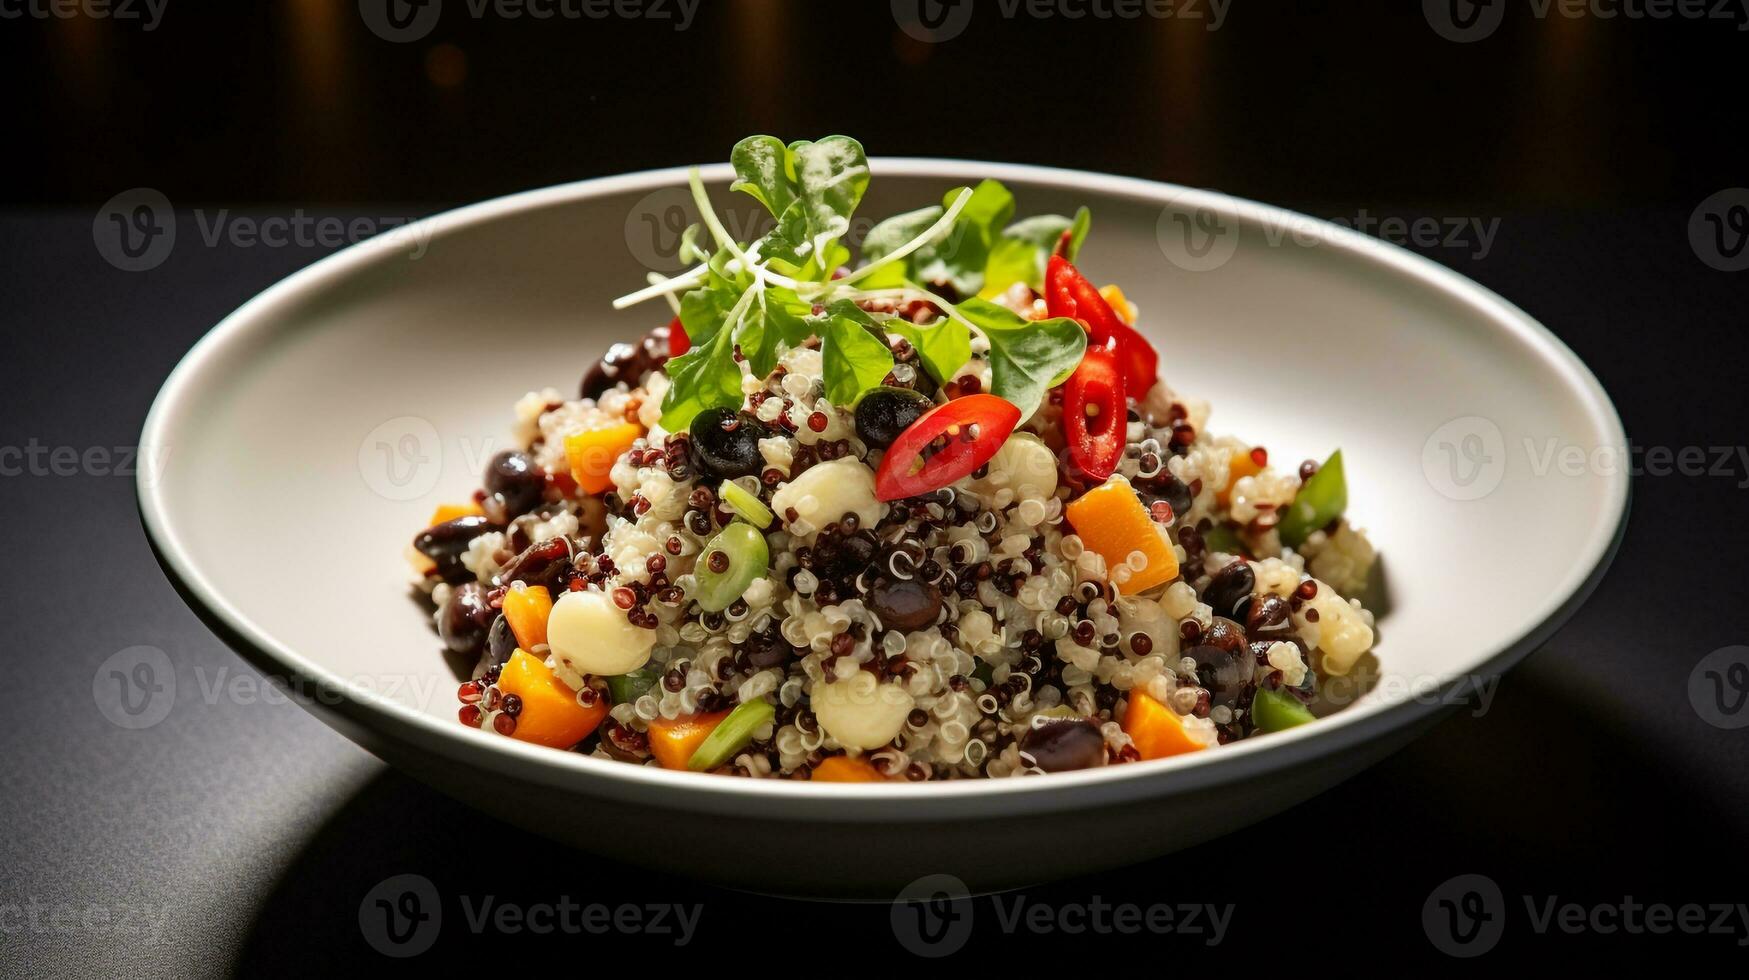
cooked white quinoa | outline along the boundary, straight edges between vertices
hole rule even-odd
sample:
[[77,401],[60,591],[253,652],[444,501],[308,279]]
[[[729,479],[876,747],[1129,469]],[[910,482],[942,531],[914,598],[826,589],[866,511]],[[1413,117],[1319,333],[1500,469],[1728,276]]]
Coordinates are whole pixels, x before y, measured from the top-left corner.
[[[1346,674],[1373,645],[1373,616],[1352,596],[1364,587],[1375,553],[1363,532],[1344,520],[1312,533],[1297,551],[1282,546],[1272,517],[1291,503],[1302,484],[1299,468],[1228,474],[1234,454],[1251,454],[1253,447],[1206,431],[1208,405],[1159,383],[1134,405],[1119,470],[1147,499],[1186,498],[1158,527],[1180,562],[1180,578],[1137,595],[1116,595],[1101,555],[1084,548],[1063,510],[1075,490],[1057,471],[1061,454],[1060,403],[1047,400],[986,467],[945,491],[885,504],[874,498],[872,472],[881,450],[864,445],[852,410],[824,398],[821,355],[809,347],[786,352],[771,377],[755,378],[743,364],[743,408],[770,428],[758,443],[760,473],[735,481],[777,514],[766,534],[770,567],[723,613],[703,613],[692,600],[704,544],[722,528],[716,479],[703,479],[660,415],[667,378],[659,369],[588,399],[532,391],[517,403],[515,434],[526,457],[545,473],[566,473],[565,437],[601,426],[635,421],[647,431],[611,468],[612,491],[592,497],[550,480],[539,506],[502,529],[473,536],[459,558],[463,571],[450,577],[477,582],[489,616],[517,554],[557,539],[572,569],[549,580],[560,595],[565,588],[612,595],[622,608],[631,600],[654,639],[645,669],[659,679],[646,692],[609,709],[602,731],[577,747],[604,758],[648,763],[651,724],[765,699],[778,709],[721,771],[757,777],[806,777],[822,760],[837,755],[864,757],[882,774],[911,780],[1011,776],[1042,771],[1022,741],[1033,728],[1068,714],[1088,719],[1104,740],[1106,762],[1138,757],[1121,723],[1133,692],[1142,691],[1177,714],[1188,738],[1204,746],[1244,736],[1231,691],[1210,691],[1199,682],[1199,661],[1183,654],[1239,627],[1251,686],[1273,676],[1276,684],[1308,690],[1318,674]],[[1279,629],[1244,637],[1243,626],[1218,617],[1206,599],[1218,572],[1240,562],[1250,573],[1250,609],[1277,596],[1291,608]],[[941,598],[928,623],[907,631],[883,623],[875,580],[928,582],[927,591]],[[857,514],[855,534],[873,540],[871,566],[848,581],[822,582],[822,553],[833,551],[845,514]],[[497,668],[489,649],[463,718],[490,731],[506,709],[490,685]],[[548,651],[545,664],[591,704],[608,700],[605,680]],[[1256,557],[1251,561],[1207,547],[1196,528],[1226,526]],[[988,366],[976,353],[954,382],[970,391],[988,383]],[[441,622],[461,592],[426,570]],[[1012,304],[1029,316],[1043,315],[1023,298]]]

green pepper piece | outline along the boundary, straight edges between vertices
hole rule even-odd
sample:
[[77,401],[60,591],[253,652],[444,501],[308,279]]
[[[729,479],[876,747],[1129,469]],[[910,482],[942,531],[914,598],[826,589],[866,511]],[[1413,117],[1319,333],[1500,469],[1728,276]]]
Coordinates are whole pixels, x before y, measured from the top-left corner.
[[643,668],[624,674],[610,677],[606,679],[613,702],[617,704],[634,702],[653,687],[660,678],[662,671],[655,667],[647,665]]
[[1281,540],[1290,547],[1298,548],[1312,532],[1325,526],[1343,514],[1347,504],[1347,488],[1343,469],[1341,451],[1337,449],[1304,484],[1283,515],[1278,527]]
[[1252,719],[1257,730],[1265,732],[1277,732],[1313,721],[1315,717],[1306,707],[1290,694],[1282,691],[1260,686],[1255,694],[1251,709]]
[[[705,612],[720,612],[742,596],[749,586],[767,572],[769,563],[768,545],[760,531],[748,524],[735,522],[724,528],[704,545],[694,570],[696,584],[694,598]],[[723,565],[720,571],[712,570],[713,561]]]
[[775,707],[761,699],[740,704],[709,734],[688,761],[688,768],[693,771],[708,771],[724,764],[751,741],[755,730],[775,718]]
[[1208,551],[1240,556],[1246,556],[1247,552],[1234,530],[1226,524],[1212,526],[1202,537]]
[[774,515],[758,498],[732,480],[723,482],[719,490],[719,496],[727,507],[736,514],[761,530],[768,528],[774,520]]

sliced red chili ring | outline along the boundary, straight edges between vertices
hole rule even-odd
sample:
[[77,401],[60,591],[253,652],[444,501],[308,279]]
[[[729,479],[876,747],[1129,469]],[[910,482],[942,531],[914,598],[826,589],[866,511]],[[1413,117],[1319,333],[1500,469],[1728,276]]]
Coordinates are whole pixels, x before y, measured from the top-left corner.
[[923,414],[896,438],[884,457],[876,474],[877,497],[884,502],[925,494],[948,485],[986,464],[998,451],[1020,421],[1019,408],[996,395],[974,394],[955,399]]
[[1089,346],[1079,366],[1064,385],[1063,418],[1070,456],[1080,469],[1095,480],[1103,481],[1115,471],[1126,443],[1127,409],[1123,376],[1113,352],[1105,347]]
[[1112,347],[1123,371],[1126,393],[1140,399],[1156,382],[1158,374],[1158,354],[1148,340],[1118,316],[1093,284],[1062,256],[1054,255],[1048,260],[1045,293],[1048,314],[1053,317],[1068,317],[1080,320],[1087,328],[1094,345]]

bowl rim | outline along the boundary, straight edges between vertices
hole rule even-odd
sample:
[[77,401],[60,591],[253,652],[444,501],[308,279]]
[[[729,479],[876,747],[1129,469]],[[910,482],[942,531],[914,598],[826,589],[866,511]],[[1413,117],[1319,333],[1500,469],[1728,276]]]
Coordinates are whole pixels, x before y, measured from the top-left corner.
[[[813,784],[805,781],[716,778],[559,752],[474,730],[385,697],[327,671],[259,628],[204,576],[171,520],[166,484],[142,468],[136,479],[139,511],[151,547],[173,585],[204,623],[253,664],[266,672],[337,691],[338,702],[319,706],[297,699],[331,724],[320,707],[331,708],[364,728],[456,762],[502,769],[533,782],[606,797],[744,814],[877,820],[1079,808],[1097,803],[1198,790],[1309,762],[1444,711],[1449,693],[1472,677],[1497,675],[1537,647],[1576,611],[1603,577],[1625,531],[1631,480],[1624,469],[1602,476],[1604,517],[1590,531],[1583,550],[1519,635],[1425,687],[1441,696],[1384,698],[1350,706],[1311,725],[1168,759],[1056,774],[1047,779],[987,779],[915,784]],[[915,157],[875,157],[869,162],[875,174],[950,180],[998,179],[1013,184],[1092,193],[1162,207],[1205,209],[1243,224],[1318,230],[1319,244],[1464,305],[1562,379],[1603,445],[1626,445],[1622,422],[1598,379],[1560,339],[1518,307],[1465,276],[1386,241],[1300,213],[1211,191],[1137,178],[1052,167]],[[366,240],[319,259],[252,297],[203,336],[171,371],[147,414],[141,447],[172,445],[178,425],[211,382],[207,368],[270,330],[277,310],[392,255]],[[674,167],[559,184],[466,205],[413,223],[433,241],[466,228],[579,200],[684,185],[689,168]],[[733,179],[732,167],[719,163],[699,168],[713,186]]]

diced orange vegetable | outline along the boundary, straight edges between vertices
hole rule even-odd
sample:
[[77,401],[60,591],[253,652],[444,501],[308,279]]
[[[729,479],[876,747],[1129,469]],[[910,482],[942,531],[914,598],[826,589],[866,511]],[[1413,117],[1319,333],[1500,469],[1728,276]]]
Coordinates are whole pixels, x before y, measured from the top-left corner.
[[812,770],[811,779],[817,782],[884,782],[888,780],[873,765],[865,759],[846,756],[832,756],[823,760]]
[[1257,450],[1235,450],[1229,454],[1228,479],[1226,486],[1217,491],[1217,501],[1221,507],[1229,507],[1233,486],[1243,477],[1257,475],[1264,467],[1256,460]]
[[633,423],[623,423],[566,436],[565,450],[573,479],[585,493],[596,494],[604,492],[612,486],[611,471],[615,463],[643,433],[642,427]]
[[651,752],[663,769],[686,770],[688,762],[706,738],[731,712],[726,710],[707,714],[700,714],[673,719],[658,718],[650,722],[648,735]]
[[512,738],[557,748],[569,748],[587,737],[606,717],[609,707],[607,698],[602,697],[591,707],[581,706],[576,699],[576,692],[537,657],[518,648],[503,666],[497,685],[502,694],[518,696],[522,703]]
[[[1178,561],[1170,545],[1162,535],[1128,481],[1122,475],[1113,477],[1066,506],[1065,515],[1087,549],[1096,552],[1105,559],[1109,575],[1121,594],[1136,594],[1172,580],[1178,575]],[[1146,565],[1120,581],[1118,571],[1136,551],[1146,558]]]
[[483,516],[483,511],[479,504],[471,502],[467,504],[449,504],[439,505],[433,513],[428,526],[434,526],[438,524],[468,516]]
[[1159,759],[1203,749],[1203,744],[1191,738],[1185,730],[1177,714],[1168,707],[1140,690],[1132,689],[1128,696],[1128,706],[1120,726],[1129,735],[1143,760]]
[[1128,302],[1124,293],[1116,284],[1110,284],[1099,289],[1100,295],[1112,308],[1115,313],[1128,324],[1134,325],[1138,312],[1134,306]]
[[548,589],[543,586],[528,586],[517,584],[510,587],[504,596],[502,610],[520,648],[531,649],[547,644],[547,621],[553,607],[553,600]]

